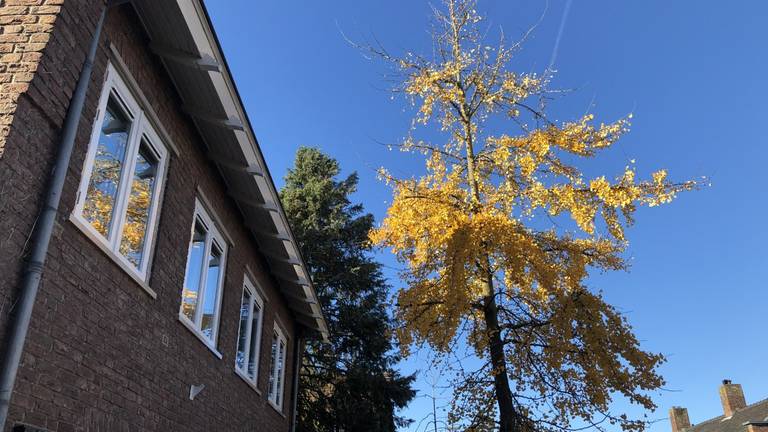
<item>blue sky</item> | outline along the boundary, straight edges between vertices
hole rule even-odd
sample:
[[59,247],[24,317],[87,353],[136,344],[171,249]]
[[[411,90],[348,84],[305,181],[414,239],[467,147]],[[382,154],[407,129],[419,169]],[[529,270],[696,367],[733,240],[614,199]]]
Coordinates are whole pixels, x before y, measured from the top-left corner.
[[[636,226],[629,231],[631,271],[592,278],[593,287],[605,290],[607,298],[627,314],[646,349],[666,353],[669,361],[661,368],[669,384],[657,399],[660,409],[651,417],[664,418],[671,405],[687,406],[692,422],[697,423],[722,413],[716,387],[725,377],[743,385],[749,403],[768,397],[766,307],[768,303],[765,213],[768,208],[765,169],[768,158],[766,133],[768,62],[766,54],[768,3],[757,0],[726,3],[712,0],[694,2],[593,0],[573,2],[559,47],[555,86],[577,90],[555,104],[555,114],[569,120],[589,110],[606,121],[634,112],[632,132],[610,153],[589,168],[608,173],[619,173],[630,159],[636,159],[639,175],[665,167],[676,180],[708,176],[713,186],[682,196],[670,206],[639,211]],[[403,100],[391,100],[383,77],[387,70],[380,62],[369,61],[344,41],[339,29],[355,41],[375,38],[392,51],[429,52],[429,3],[420,0],[250,1],[207,1],[207,5],[257,135],[278,186],[299,145],[317,146],[339,160],[345,172],[358,171],[361,186],[356,198],[381,221],[391,192],[375,178],[375,169],[383,165],[398,175],[419,174],[422,164],[416,157],[388,151],[379,142],[396,142],[406,134],[411,116]],[[541,72],[549,62],[566,0],[551,0],[542,22],[514,63],[515,70]],[[513,39],[538,20],[546,4],[540,0],[479,0],[479,10]],[[404,414],[419,420],[431,406],[429,400],[420,396]],[[407,374],[420,366],[415,358],[401,365]],[[669,431],[668,421],[660,421],[650,431]],[[382,261],[395,267],[392,257],[382,253]],[[428,381],[422,377],[418,389],[428,391]],[[401,283],[393,276],[391,283],[396,289]]]

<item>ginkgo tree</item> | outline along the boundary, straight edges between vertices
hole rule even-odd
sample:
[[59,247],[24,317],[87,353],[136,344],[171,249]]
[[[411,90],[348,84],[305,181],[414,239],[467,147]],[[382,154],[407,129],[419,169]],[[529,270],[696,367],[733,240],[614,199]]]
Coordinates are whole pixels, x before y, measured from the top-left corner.
[[[425,157],[426,173],[418,178],[396,178],[383,169],[380,174],[393,187],[393,199],[383,223],[369,234],[373,243],[390,248],[402,264],[405,287],[397,294],[395,315],[400,325],[398,336],[404,347],[427,344],[446,359],[459,344],[470,345],[481,364],[476,370],[462,373],[456,381],[450,418],[455,426],[471,431],[566,430],[575,426],[617,424],[625,430],[643,430],[646,420],[611,412],[611,401],[619,395],[647,410],[656,408],[650,395],[664,384],[657,370],[664,356],[642,350],[626,318],[586,284],[589,272],[626,269],[626,230],[638,206],[655,206],[669,202],[680,192],[698,187],[696,182],[671,182],[663,169],[644,180],[639,180],[632,162],[617,177],[586,177],[579,164],[607,150],[628,131],[631,116],[608,123],[597,123],[591,114],[565,122],[553,121],[547,113],[550,73],[539,75],[510,71],[511,61],[520,44],[486,46],[486,30],[472,0],[447,0],[435,10],[434,56],[426,57],[410,53],[398,57],[378,47],[368,48],[394,66],[404,81],[394,90],[405,94],[417,109],[413,130],[399,147]],[[414,137],[420,128],[435,129],[444,142],[421,141]],[[503,127],[506,133],[490,133]],[[559,223],[570,217],[572,224]]]

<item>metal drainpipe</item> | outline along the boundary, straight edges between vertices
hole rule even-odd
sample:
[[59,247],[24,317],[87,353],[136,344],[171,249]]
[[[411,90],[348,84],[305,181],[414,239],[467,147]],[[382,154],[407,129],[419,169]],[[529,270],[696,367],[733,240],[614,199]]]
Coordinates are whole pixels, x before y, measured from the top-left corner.
[[298,416],[297,408],[298,402],[299,376],[303,359],[303,353],[305,348],[305,344],[303,330],[300,330],[296,335],[294,347],[295,358],[292,385],[292,414],[291,431],[296,432],[297,428]]
[[7,419],[10,401],[22,354],[36,297],[38,290],[61,197],[67,170],[69,165],[78,126],[81,116],[103,25],[107,10],[111,7],[125,2],[128,0],[108,0],[100,15],[73,95],[64,122],[56,161],[52,171],[44,205],[35,225],[30,255],[23,272],[23,279],[14,314],[10,321],[8,341],[0,370],[0,430],[4,430]]

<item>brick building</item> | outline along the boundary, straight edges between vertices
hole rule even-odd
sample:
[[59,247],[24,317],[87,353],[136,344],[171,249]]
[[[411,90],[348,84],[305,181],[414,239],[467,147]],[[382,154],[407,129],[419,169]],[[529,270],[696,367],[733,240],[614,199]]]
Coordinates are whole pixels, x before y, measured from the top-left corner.
[[723,408],[723,414],[703,422],[696,424],[691,423],[686,408],[674,407],[670,409],[669,416],[673,432],[768,432],[768,398],[747,406],[741,384],[734,384],[729,380],[724,380],[718,390]]
[[[0,2],[0,348],[0,357],[10,358],[20,320],[31,274],[42,274],[34,300],[14,381],[3,431],[290,431],[293,426],[297,367],[304,337],[327,337],[327,327],[274,186],[204,6],[201,0],[7,0]],[[97,42],[91,77],[86,83],[82,112],[70,123],[85,62],[93,40]],[[46,210],[54,217],[42,265],[30,258],[40,246],[37,239]],[[74,132],[72,151],[63,170],[56,171],[68,134]],[[61,194],[49,191],[59,173],[64,173]],[[58,196],[55,209],[43,203],[48,195]]]

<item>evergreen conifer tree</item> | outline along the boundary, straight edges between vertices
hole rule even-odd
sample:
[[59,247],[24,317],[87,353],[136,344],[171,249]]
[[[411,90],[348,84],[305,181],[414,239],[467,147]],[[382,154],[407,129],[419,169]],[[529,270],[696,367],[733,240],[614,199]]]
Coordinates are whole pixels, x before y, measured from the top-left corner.
[[310,270],[314,285],[325,310],[331,335],[329,345],[315,340],[308,343],[300,376],[299,413],[299,430],[303,432],[391,432],[407,421],[396,415],[396,410],[403,407],[415,396],[411,386],[414,377],[403,377],[393,368],[399,357],[393,352],[392,323],[386,307],[388,287],[379,264],[372,257],[368,234],[373,226],[373,215],[364,212],[362,205],[351,203],[349,197],[356,189],[359,177],[354,173],[338,181],[340,170],[338,162],[316,149],[302,147],[297,153],[294,167],[287,174],[281,198],[303,256]]

